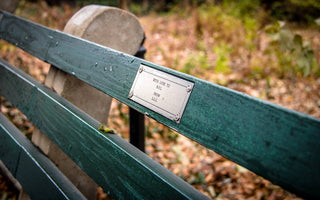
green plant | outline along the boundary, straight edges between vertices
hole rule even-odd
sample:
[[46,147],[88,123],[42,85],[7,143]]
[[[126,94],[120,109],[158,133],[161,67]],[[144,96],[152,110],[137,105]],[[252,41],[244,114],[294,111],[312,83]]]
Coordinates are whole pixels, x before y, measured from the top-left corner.
[[178,137],[179,139],[179,134],[175,132],[173,132],[173,131],[169,129],[169,131],[167,137],[169,141],[173,141],[173,142],[177,141]]
[[198,70],[196,71],[203,70],[208,70],[212,67],[211,66],[208,60],[208,57],[205,51],[197,51],[199,52],[192,53],[187,60],[183,67],[180,71],[188,74],[192,74],[193,72],[193,70]]
[[214,46],[213,49],[214,53],[216,54],[218,58],[216,59],[214,71],[217,73],[221,73],[226,74],[231,72],[232,71],[230,65],[230,60],[229,56],[231,52],[232,54],[232,50],[229,45],[222,43],[222,44]]
[[[236,1],[225,0],[222,5],[200,6],[194,16],[196,21],[195,26],[195,31],[199,40],[207,40],[208,36],[219,42],[230,44],[237,53],[239,47],[243,47],[249,50],[255,50],[255,40],[258,36],[259,23],[259,19],[263,16],[260,11],[262,10],[257,3],[253,3],[250,1]],[[198,44],[199,49],[204,45]]]
[[135,3],[131,3],[130,6],[130,11],[134,13],[136,15],[141,15],[143,12],[142,6],[139,4]]
[[123,106],[125,106],[124,104],[120,103],[118,103],[117,107],[119,111],[119,116],[123,121],[124,119],[125,124],[128,125],[129,123],[129,114],[127,112],[123,112]]
[[201,172],[197,172],[194,174],[189,178],[188,183],[192,185],[199,184],[206,184],[205,179],[205,177],[203,173]]
[[223,5],[223,9],[227,11],[228,15],[230,15],[237,18],[249,17],[251,18],[256,16],[257,12],[260,8],[260,1],[244,0],[239,1],[231,0],[223,0],[222,7]]
[[180,71],[184,73],[191,74],[191,70],[193,70],[196,66],[196,62],[194,57],[192,56],[190,57],[189,57],[186,63],[185,63],[183,67]]
[[285,27],[285,22],[278,22],[274,24],[267,26],[265,30],[271,39],[270,45],[274,52],[278,58],[280,66],[281,73],[285,73],[291,71],[297,74],[301,74],[306,77],[312,73],[318,73],[319,69],[317,62],[314,55],[314,52],[310,43],[304,40],[301,35],[295,34],[290,30]]

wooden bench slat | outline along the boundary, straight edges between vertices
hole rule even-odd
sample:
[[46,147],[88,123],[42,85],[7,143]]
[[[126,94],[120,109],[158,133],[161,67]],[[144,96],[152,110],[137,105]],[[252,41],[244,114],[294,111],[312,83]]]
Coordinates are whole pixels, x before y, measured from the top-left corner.
[[[320,198],[320,172],[320,132],[320,120],[244,94],[208,82],[149,62],[66,34],[61,32],[52,30],[3,12],[0,29],[0,37],[16,45],[30,53],[50,63],[88,83],[135,109],[174,129],[192,139],[277,184],[291,191],[303,196]],[[184,113],[179,124],[128,99],[128,95],[136,74],[141,63],[190,81],[194,82],[194,87]]]
[[1,143],[0,148],[0,158],[6,165],[6,166],[22,185],[32,199],[86,199],[77,189],[59,170],[54,164],[34,147],[31,143],[4,115],[0,113],[0,139]]
[[99,123],[86,114],[81,111],[58,95],[18,69],[0,59],[0,94],[2,95],[18,108],[43,132],[54,142],[80,167],[102,187],[109,194],[114,198],[123,199],[207,199],[204,195],[149,157],[115,134],[110,134],[104,135],[98,129]]

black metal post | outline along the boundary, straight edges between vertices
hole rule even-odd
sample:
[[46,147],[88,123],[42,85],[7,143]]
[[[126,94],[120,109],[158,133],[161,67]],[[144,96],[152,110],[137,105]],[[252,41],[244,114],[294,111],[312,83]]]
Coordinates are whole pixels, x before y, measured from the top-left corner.
[[139,149],[144,152],[145,150],[145,127],[144,120],[145,118],[143,114],[131,108],[129,109],[130,119],[130,143],[132,144]]
[[[141,113],[131,108],[129,108],[130,131],[130,143],[142,151],[145,152],[145,129],[144,118],[145,120],[144,114]],[[144,54],[146,53],[146,50],[142,45],[139,50],[135,56],[142,58],[144,58]]]

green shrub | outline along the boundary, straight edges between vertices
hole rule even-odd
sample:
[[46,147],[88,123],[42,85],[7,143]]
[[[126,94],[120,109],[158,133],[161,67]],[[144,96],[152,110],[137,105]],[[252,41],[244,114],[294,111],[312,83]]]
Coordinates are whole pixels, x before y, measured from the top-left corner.
[[230,65],[230,60],[229,56],[231,52],[232,54],[232,50],[229,45],[222,43],[222,44],[214,46],[213,48],[213,52],[215,53],[217,57],[214,70],[217,73],[221,73],[226,74],[231,72],[232,71]]
[[[273,25],[267,26],[266,31],[270,37],[272,39],[270,43],[270,47],[277,56],[279,60],[280,67],[280,71],[282,74],[287,72],[291,72],[305,76],[312,74],[310,73],[319,74],[319,68],[316,60],[314,54],[311,44],[303,39],[301,35],[295,34],[290,30],[286,28],[284,22],[278,22]],[[271,53],[270,49],[267,50]]]

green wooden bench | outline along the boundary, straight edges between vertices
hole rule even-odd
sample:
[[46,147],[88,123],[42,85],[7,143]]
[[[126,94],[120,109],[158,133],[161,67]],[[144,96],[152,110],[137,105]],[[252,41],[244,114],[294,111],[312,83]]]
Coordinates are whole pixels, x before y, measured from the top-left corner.
[[[34,23],[5,12],[0,11],[0,37],[39,58],[82,80],[136,110],[171,128],[280,186],[304,198],[320,199],[320,120],[309,116],[229,89],[147,61]],[[112,197],[118,199],[206,199],[206,197],[123,139],[116,135],[99,130],[99,123],[54,92],[20,70],[0,59],[0,94],[20,110],[44,133],[56,144],[82,169],[91,177]],[[84,198],[57,168],[30,143],[4,116],[0,114],[0,158],[19,181],[30,196],[35,199],[79,199]]]

